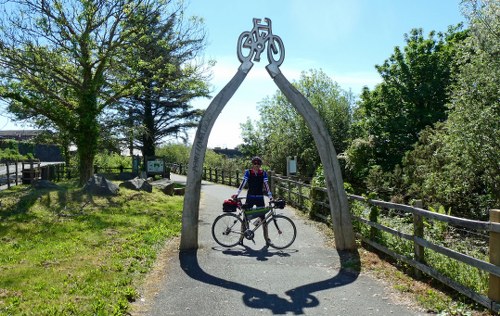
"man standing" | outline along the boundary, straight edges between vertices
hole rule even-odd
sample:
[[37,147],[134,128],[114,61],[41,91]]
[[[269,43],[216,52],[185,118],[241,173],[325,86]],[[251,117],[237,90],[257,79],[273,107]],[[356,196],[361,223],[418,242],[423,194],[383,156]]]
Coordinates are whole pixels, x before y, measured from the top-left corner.
[[[236,199],[248,182],[248,190],[244,208],[249,209],[254,206],[259,207],[265,207],[264,192],[266,192],[270,200],[272,200],[272,194],[268,182],[268,177],[267,172],[261,169],[262,163],[262,159],[259,157],[255,157],[251,159],[252,168],[245,171],[242,183],[238,189],[237,194],[232,197]],[[264,237],[267,245],[269,242],[267,227],[267,225],[264,221],[263,226]],[[264,220],[265,214],[259,216],[260,220]],[[243,244],[243,234],[240,239],[240,244]]]

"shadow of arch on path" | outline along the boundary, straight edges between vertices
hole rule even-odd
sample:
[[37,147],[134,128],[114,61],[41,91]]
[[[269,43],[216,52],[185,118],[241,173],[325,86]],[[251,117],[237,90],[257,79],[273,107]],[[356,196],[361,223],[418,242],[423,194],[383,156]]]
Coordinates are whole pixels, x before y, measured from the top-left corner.
[[288,290],[284,293],[289,298],[280,297],[279,293],[268,293],[257,288],[251,287],[234,281],[230,281],[210,274],[203,270],[198,261],[197,254],[197,250],[179,251],[179,259],[182,270],[191,278],[198,281],[230,290],[237,291],[242,293],[242,300],[247,307],[255,309],[268,309],[274,314],[285,314],[290,311],[296,315],[303,314],[306,308],[312,308],[320,305],[320,301],[312,293],[346,285],[354,282],[359,276],[359,256],[358,252],[339,251],[341,267],[337,275],[325,280],[307,284]]

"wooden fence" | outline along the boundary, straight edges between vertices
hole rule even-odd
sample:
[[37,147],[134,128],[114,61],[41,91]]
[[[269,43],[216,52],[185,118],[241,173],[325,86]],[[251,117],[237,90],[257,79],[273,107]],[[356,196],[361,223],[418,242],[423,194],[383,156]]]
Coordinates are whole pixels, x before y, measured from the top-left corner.
[[[353,221],[357,222],[370,227],[370,233],[366,235],[358,234],[359,238],[366,244],[414,268],[418,277],[422,272],[434,278],[491,310],[498,313],[500,309],[500,210],[491,210],[490,222],[465,219],[438,213],[423,209],[417,202],[415,206],[405,205],[381,201],[355,195],[348,194],[348,198],[351,202],[356,201],[364,204],[367,209],[374,207],[379,211],[383,210],[388,211],[393,210],[410,216],[412,223],[412,233],[405,232],[389,227],[378,222],[379,216],[372,215],[377,212],[368,211],[369,218],[353,215]],[[445,223],[454,227],[461,227],[470,230],[489,234],[489,245],[490,263],[471,256],[438,244],[425,238],[425,224],[431,221]],[[313,213],[313,217],[329,221],[329,208],[326,188],[314,188],[308,184],[282,176],[272,175],[272,181],[273,193],[284,197],[288,203],[301,210],[306,211],[314,209],[314,205],[327,211],[327,213],[319,211]],[[476,268],[489,274],[489,283],[488,296],[477,292],[445,275],[426,262],[426,254],[430,249],[450,259],[456,260],[468,266]],[[408,241],[413,244],[413,256],[402,255],[379,242],[379,232],[384,232],[400,239]],[[310,196],[319,196],[320,200],[312,200]],[[307,200],[310,206],[304,205]],[[318,190],[323,194],[317,194]]]
[[[443,283],[496,313],[500,312],[500,210],[491,210],[490,221],[479,221],[460,218],[423,209],[419,202],[412,206],[381,201],[360,196],[348,194],[353,221],[358,229],[357,235],[365,244],[394,258],[412,267],[417,277],[423,273]],[[313,217],[323,221],[330,222],[330,212],[326,189],[312,186],[299,180],[270,173],[270,179],[273,195],[284,198],[288,204],[308,213]],[[461,228],[489,235],[489,262],[473,257],[469,255],[438,244],[426,236],[426,228],[430,223],[448,225],[454,228]],[[443,256],[448,260],[454,260],[489,274],[488,295],[481,294],[446,275],[433,266],[426,259],[431,251]],[[204,180],[238,187],[241,182],[240,172],[225,172],[210,168],[205,168],[202,176]],[[387,213],[398,212],[398,217],[404,217],[406,222],[410,222],[410,229],[402,230],[395,229],[380,222],[380,211]],[[412,255],[402,254],[392,249],[382,242],[380,236],[382,232],[396,238],[400,243],[407,242],[413,247]],[[187,167],[180,164],[170,164],[173,173],[187,174]],[[353,214],[354,203],[361,204],[366,211],[367,217]],[[362,234],[359,228],[362,224],[368,234]]]
[[60,162],[56,163],[45,163],[43,164],[38,160],[11,161],[5,160],[0,162],[0,163],[5,169],[0,176],[0,185],[6,185],[8,189],[13,185],[18,185],[19,183],[28,184],[35,180],[45,180],[58,181],[65,177],[65,164]]
[[[215,168],[203,168],[202,179],[208,181],[222,184],[232,186],[238,187],[241,183],[242,177],[242,172],[238,171],[228,171],[222,170]],[[169,168],[169,171],[177,174],[186,175],[187,173],[187,166],[182,164],[174,163],[167,164],[167,168]]]

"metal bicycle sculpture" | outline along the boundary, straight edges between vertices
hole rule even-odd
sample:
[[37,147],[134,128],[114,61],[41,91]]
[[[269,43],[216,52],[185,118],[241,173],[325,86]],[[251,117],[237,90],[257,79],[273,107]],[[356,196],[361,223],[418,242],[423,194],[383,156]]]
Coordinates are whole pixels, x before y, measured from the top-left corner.
[[336,152],[326,127],[321,117],[311,104],[285,77],[278,68],[284,62],[285,50],[281,38],[272,32],[272,24],[269,18],[262,19],[253,18],[253,28],[249,31],[245,31],[239,36],[237,44],[237,56],[241,63],[236,74],[216,96],[210,103],[198,125],[190,156],[186,190],[183,209],[180,250],[192,250],[198,248],[198,226],[201,183],[203,164],[210,132],[218,116],[246,77],[253,66],[252,60],[258,62],[266,46],[269,64],[265,67],[272,79],[291,104],[304,119],[312,133],[325,172],[325,176],[336,246],[337,250],[353,250],[356,246],[347,197],[343,187],[341,171]]
[[[272,31],[272,21],[268,18],[264,19],[267,24],[261,24],[261,19],[253,18],[253,27],[251,31],[245,31],[239,36],[237,44],[237,54],[239,61],[243,63],[252,59],[254,55],[253,61],[260,62],[260,56],[267,44],[267,56],[270,63],[279,66],[283,63],[285,56],[285,52],[283,43],[280,37],[273,34]],[[246,55],[241,49],[247,49],[249,50]],[[277,60],[274,56],[278,56]]]

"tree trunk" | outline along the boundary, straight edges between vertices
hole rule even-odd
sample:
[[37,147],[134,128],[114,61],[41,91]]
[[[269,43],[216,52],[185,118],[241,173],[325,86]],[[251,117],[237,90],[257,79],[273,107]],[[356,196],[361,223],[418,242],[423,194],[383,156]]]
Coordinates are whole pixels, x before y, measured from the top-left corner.
[[79,184],[84,185],[94,173],[94,159],[97,151],[96,149],[98,141],[99,135],[99,131],[96,118],[93,126],[82,126],[76,144],[78,148],[79,164]]
[[89,93],[83,96],[80,102],[79,114],[80,118],[80,123],[77,129],[76,143],[79,157],[79,184],[84,185],[94,173],[94,159],[96,154],[99,137],[99,126],[97,118],[99,113],[97,105],[97,93]]
[[143,147],[142,151],[143,153],[143,157],[150,157],[155,155],[155,148],[154,137],[155,133],[154,118],[152,112],[152,105],[150,101],[146,101],[144,107],[144,118],[143,123],[146,131],[143,135]]
[[79,173],[80,177],[79,180],[79,184],[82,186],[93,176],[94,172],[94,167],[93,163],[94,157],[96,155],[90,155],[88,154],[84,151],[79,149],[78,152],[80,162],[79,163]]

